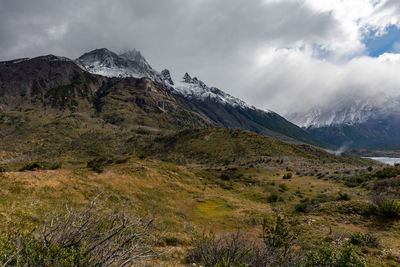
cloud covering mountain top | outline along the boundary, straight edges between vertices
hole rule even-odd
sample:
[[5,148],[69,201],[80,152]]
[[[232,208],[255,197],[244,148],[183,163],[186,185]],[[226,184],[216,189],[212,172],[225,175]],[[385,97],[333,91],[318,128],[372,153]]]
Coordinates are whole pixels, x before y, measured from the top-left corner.
[[[397,94],[400,83],[398,76],[400,65],[398,52],[400,41],[392,30],[400,27],[400,2],[393,0],[354,0],[350,1],[332,0],[323,1],[317,0],[194,0],[190,1],[178,0],[117,1],[95,0],[82,1],[74,0],[39,0],[35,1],[1,0],[0,5],[0,60],[22,57],[29,57],[49,53],[75,58],[84,52],[95,48],[106,47],[114,51],[122,52],[128,49],[136,48],[144,54],[151,65],[157,69],[167,68],[179,75],[186,72],[195,73],[207,83],[222,88],[258,107],[284,113],[306,110],[311,106],[329,101],[338,94],[364,95]],[[372,53],[372,43],[375,49],[379,54]],[[385,37],[385,46],[380,45]]]

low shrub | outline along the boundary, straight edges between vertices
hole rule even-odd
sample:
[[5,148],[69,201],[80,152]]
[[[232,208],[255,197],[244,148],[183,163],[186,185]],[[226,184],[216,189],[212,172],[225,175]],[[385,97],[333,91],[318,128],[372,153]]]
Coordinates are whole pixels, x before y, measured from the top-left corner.
[[50,167],[51,170],[55,170],[60,169],[62,168],[62,164],[64,163],[61,162],[55,162],[51,164]]
[[292,173],[287,173],[283,175],[282,179],[291,179],[293,175]]
[[387,192],[393,190],[397,190],[400,185],[400,179],[396,178],[389,178],[387,179],[383,179],[374,181],[373,186],[373,190],[379,193],[383,192]]
[[351,198],[349,194],[344,192],[340,192],[339,191],[337,200],[340,201],[347,201],[351,200]]
[[39,170],[44,169],[43,164],[39,162],[35,162],[37,161],[28,163],[22,167],[19,171],[28,171]]
[[268,197],[267,196],[267,201],[270,203],[274,203],[280,201],[281,199],[281,198],[278,193],[279,192],[274,191],[273,192],[272,191]]
[[366,234],[360,232],[356,232],[351,235],[349,239],[349,243],[353,245],[360,246],[366,246],[372,248],[376,248],[380,247],[380,242],[378,238],[374,235],[370,233],[366,233]]
[[386,219],[399,219],[400,217],[400,204],[395,200],[386,199],[379,202],[376,206],[376,214],[379,218]]
[[279,188],[281,189],[278,189],[282,192],[284,192],[288,190],[288,187],[284,184],[279,184]]
[[165,244],[168,246],[177,246],[181,244],[182,244],[181,240],[175,237],[165,237],[164,240],[165,240]]
[[331,245],[324,245],[319,248],[307,254],[304,266],[311,267],[323,267],[327,266],[332,267],[345,267],[349,266],[358,267],[362,267],[366,266],[366,260],[357,253],[354,247],[350,245],[342,248],[337,248]]
[[236,168],[230,168],[223,171],[222,172],[220,176],[221,179],[225,181],[233,181],[237,182],[241,180],[242,177],[243,179],[243,174]]
[[311,212],[313,210],[314,206],[310,200],[311,199],[305,198],[300,201],[300,203],[295,206],[295,210],[296,212],[305,213]]
[[336,197],[332,195],[324,194],[320,194],[310,200],[312,204],[317,204],[329,202],[337,200],[336,199]]
[[302,260],[302,255],[301,251],[293,249],[294,239],[291,228],[285,222],[282,218],[278,216],[276,221],[271,224],[264,221],[263,226],[263,243],[253,242],[244,238],[239,231],[237,233],[227,236],[203,235],[194,240],[194,246],[189,252],[187,259],[189,263],[195,263],[210,267],[251,266],[301,266]]
[[56,214],[48,218],[40,229],[34,230],[27,234],[17,232],[13,232],[4,237],[0,238],[0,266],[123,266],[136,264],[146,259],[158,255],[153,249],[153,238],[150,228],[152,221],[134,217],[128,217],[123,212],[106,213],[96,208],[93,202],[89,207],[81,210],[67,209],[65,213]]
[[5,165],[0,165],[0,174],[2,172],[6,172],[10,171],[8,167]]
[[113,162],[114,164],[114,159],[109,157],[99,157],[91,160],[87,163],[87,167],[98,173],[102,173],[104,170],[104,166],[111,165]]
[[400,175],[400,169],[399,169],[395,167],[387,167],[389,168],[385,168],[374,173],[373,176],[377,177],[379,179],[389,178],[396,177],[398,175]]
[[96,160],[92,160],[87,163],[87,168],[89,168],[97,173],[101,173],[104,172],[104,162]]
[[238,232],[229,236],[225,236],[217,237],[213,234],[207,235],[204,234],[195,240],[193,249],[189,250],[187,260],[191,263],[199,263],[205,266],[242,266],[252,261],[254,254],[252,246],[250,243],[246,242],[240,232]]

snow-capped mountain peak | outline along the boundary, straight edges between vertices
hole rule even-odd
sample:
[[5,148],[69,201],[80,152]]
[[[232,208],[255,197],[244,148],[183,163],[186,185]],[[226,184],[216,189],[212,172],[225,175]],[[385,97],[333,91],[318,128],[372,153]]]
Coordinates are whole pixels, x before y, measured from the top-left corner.
[[81,68],[91,73],[109,77],[131,77],[140,78],[147,77],[158,82],[162,82],[161,75],[150,66],[138,50],[132,50],[119,55],[105,48],[101,49],[97,49],[84,54],[75,61]]
[[187,72],[180,82],[175,83],[171,77],[170,71],[166,69],[161,72],[154,70],[139,51],[134,49],[121,54],[117,54],[105,48],[100,48],[84,54],[75,61],[81,68],[91,73],[109,77],[130,77],[141,78],[146,77],[152,80],[163,84],[176,93],[190,99],[196,99],[202,101],[207,99],[211,99],[220,103],[237,107],[255,109],[255,107],[249,105],[243,101],[228,94],[215,87],[209,87],[202,81],[195,77],[191,77]]

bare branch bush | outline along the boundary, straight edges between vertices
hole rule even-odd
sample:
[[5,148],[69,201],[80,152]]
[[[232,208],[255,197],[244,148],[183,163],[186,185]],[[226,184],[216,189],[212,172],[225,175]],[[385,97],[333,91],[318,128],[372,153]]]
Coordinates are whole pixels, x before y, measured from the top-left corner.
[[291,228],[282,218],[278,216],[276,222],[270,224],[264,221],[262,225],[262,238],[261,242],[254,241],[250,241],[239,231],[229,236],[223,236],[217,237],[213,234],[209,235],[204,234],[194,241],[194,247],[190,250],[187,258],[190,263],[199,263],[205,266],[256,266],[300,266],[303,260],[304,256],[300,251],[295,250],[293,246],[295,242],[295,235],[292,233]]
[[244,240],[242,234],[238,231],[237,233],[230,235],[217,237],[213,234],[209,235],[204,234],[196,240],[194,248],[189,252],[188,261],[197,263],[201,263],[207,266],[218,266],[223,263],[227,266],[239,266],[251,260],[251,251],[253,247],[252,245]]
[[46,220],[41,228],[28,235],[19,235],[14,240],[12,248],[8,241],[8,259],[0,262],[5,266],[122,266],[135,266],[150,258],[159,255],[154,249],[152,220],[146,220],[142,218],[127,216],[124,211],[106,212],[98,209],[93,201],[89,207],[79,210],[67,206],[65,213],[59,213],[51,216]]

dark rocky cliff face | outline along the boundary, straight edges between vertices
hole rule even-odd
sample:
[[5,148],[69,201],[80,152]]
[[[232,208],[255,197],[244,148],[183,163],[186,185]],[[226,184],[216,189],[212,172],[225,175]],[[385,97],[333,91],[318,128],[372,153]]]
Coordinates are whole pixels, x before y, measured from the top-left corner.
[[27,107],[40,104],[46,106],[50,105],[54,107],[60,104],[59,108],[65,108],[61,102],[66,102],[66,105],[72,107],[77,98],[91,98],[104,79],[99,76],[94,76],[82,70],[73,62],[68,59],[49,55],[25,60],[0,62],[0,104],[3,108],[10,109],[17,107]]

